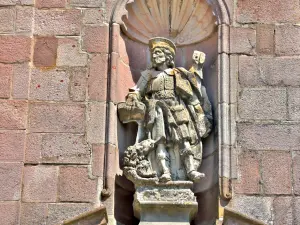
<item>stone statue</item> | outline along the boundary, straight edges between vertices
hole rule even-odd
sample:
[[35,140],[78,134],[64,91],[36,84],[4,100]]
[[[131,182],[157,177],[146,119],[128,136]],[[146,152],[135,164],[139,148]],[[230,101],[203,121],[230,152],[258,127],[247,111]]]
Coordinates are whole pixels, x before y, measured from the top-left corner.
[[138,131],[135,145],[131,146],[125,151],[124,166],[124,172],[127,177],[135,183],[143,183],[148,182],[165,183],[171,181],[184,181],[188,180],[196,182],[206,175],[197,171],[201,163],[202,159],[202,139],[208,136],[211,131],[212,125],[212,116],[211,105],[208,99],[205,88],[202,83],[203,76],[202,70],[205,59],[205,53],[196,50],[193,55],[193,59],[194,63],[190,70],[180,67],[176,67],[174,62],[176,51],[176,47],[173,42],[165,38],[158,38],[149,39],[149,47],[151,54],[151,60],[152,64],[151,68],[143,71],[139,80],[135,86],[129,90],[126,101],[118,104],[118,111],[120,120],[125,123],[135,121],[138,125]]

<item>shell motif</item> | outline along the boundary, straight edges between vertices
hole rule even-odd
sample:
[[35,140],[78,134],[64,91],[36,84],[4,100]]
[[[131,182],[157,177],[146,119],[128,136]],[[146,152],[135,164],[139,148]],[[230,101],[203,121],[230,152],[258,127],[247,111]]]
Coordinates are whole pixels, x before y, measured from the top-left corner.
[[126,8],[127,14],[122,16],[122,30],[129,38],[148,44],[148,40],[153,37],[164,37],[173,40],[177,46],[187,45],[199,42],[210,36],[216,30],[216,19],[210,6],[205,0],[135,0],[127,3]]

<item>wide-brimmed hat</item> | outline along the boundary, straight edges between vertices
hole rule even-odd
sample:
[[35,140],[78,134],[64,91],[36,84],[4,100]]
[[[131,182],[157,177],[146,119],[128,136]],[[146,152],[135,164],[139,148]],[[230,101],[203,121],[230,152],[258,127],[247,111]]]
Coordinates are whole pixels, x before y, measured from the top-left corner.
[[170,40],[166,38],[160,37],[154,37],[149,40],[149,46],[150,50],[152,50],[157,47],[162,47],[168,49],[173,55],[174,57],[176,52],[176,47],[174,43]]

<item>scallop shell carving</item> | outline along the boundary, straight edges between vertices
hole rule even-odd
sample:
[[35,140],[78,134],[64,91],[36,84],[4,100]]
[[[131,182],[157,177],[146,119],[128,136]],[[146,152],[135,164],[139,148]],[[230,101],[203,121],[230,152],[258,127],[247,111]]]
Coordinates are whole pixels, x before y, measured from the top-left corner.
[[127,3],[126,7],[127,13],[122,16],[122,30],[130,38],[141,42],[147,44],[150,38],[159,36],[168,38],[174,41],[177,46],[187,45],[199,42],[210,36],[214,31],[216,27],[216,19],[210,6],[205,0],[135,0]]

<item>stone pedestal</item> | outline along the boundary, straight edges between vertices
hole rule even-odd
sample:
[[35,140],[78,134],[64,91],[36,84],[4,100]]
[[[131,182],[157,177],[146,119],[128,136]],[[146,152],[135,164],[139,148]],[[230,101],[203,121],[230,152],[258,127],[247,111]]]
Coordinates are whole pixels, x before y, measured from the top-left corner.
[[172,225],[176,224],[185,225],[189,225],[195,214],[198,208],[198,204],[196,198],[191,190],[192,186],[192,182],[186,181],[180,181],[176,182],[169,182],[165,184],[159,184],[143,186],[137,186],[135,195],[134,204],[134,212],[136,217],[140,219],[140,225]]

